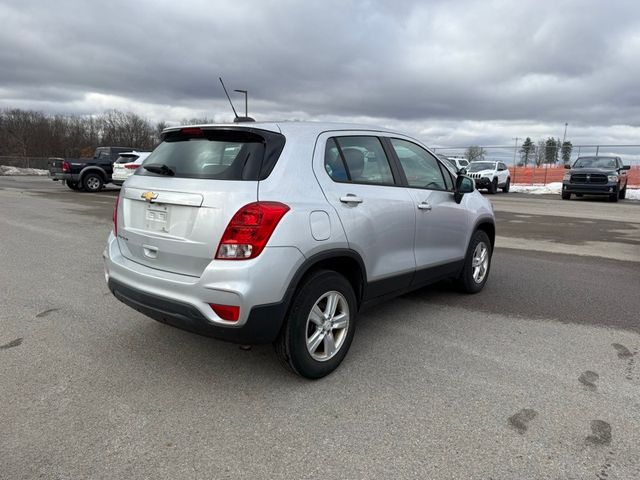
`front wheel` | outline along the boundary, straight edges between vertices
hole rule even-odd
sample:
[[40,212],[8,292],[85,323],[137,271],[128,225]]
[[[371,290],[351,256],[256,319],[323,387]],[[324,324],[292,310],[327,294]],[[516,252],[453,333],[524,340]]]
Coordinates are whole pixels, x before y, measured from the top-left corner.
[[504,193],[508,193],[510,189],[510,178],[507,178],[506,184],[505,184],[503,188],[502,186],[502,190]]
[[625,188],[621,189],[619,192],[619,199],[621,199],[621,200],[626,198],[626,185]]
[[612,202],[617,202],[619,198],[618,197],[618,193],[614,193],[609,195],[609,201]]
[[483,288],[488,278],[490,268],[492,253],[492,248],[490,240],[486,232],[479,230],[474,233],[470,242],[464,262],[464,266],[462,272],[456,281],[463,292],[470,293],[477,293]]
[[488,188],[488,192],[491,194],[495,194],[497,192],[498,188],[498,182],[497,178],[494,178]]
[[571,196],[571,194],[570,193],[562,192],[561,196],[562,200],[570,200]]
[[275,351],[286,366],[301,376],[311,379],[316,379],[326,376],[338,367],[346,355],[354,336],[357,305],[356,298],[352,287],[345,277],[333,271],[319,270],[308,277],[295,295],[291,308],[282,331],[274,344]]

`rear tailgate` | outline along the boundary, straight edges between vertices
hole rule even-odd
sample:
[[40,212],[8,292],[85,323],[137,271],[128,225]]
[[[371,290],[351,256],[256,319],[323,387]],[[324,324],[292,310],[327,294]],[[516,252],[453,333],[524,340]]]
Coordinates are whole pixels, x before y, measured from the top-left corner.
[[269,161],[272,169],[284,144],[284,136],[271,132],[261,132],[256,129],[189,127],[167,133],[163,142],[127,180],[121,192],[118,210],[118,245],[123,255],[133,261],[160,270],[198,277],[214,258],[222,236],[233,216],[244,206],[257,201],[258,183],[264,174],[264,165]]
[[[121,194],[118,219],[118,244],[123,255],[133,261],[156,269],[198,277],[215,256],[216,250],[226,227],[233,216],[241,207],[257,200],[257,182],[236,182],[166,178],[142,178],[134,176],[136,186],[126,186]],[[141,188],[144,183],[152,183],[154,188]]]
[[63,158],[49,158],[48,163],[49,175],[54,178],[59,174],[63,174],[63,167],[62,167],[64,160]]

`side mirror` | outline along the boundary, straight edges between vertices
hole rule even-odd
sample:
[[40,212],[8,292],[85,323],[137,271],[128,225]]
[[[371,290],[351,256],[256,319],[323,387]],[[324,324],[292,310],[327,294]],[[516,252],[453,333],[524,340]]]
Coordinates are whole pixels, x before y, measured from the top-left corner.
[[567,169],[571,169],[571,165],[569,164],[564,164],[564,168]]
[[457,171],[458,176],[459,175],[465,175],[467,174],[467,170],[463,167],[461,168]]
[[631,166],[630,168],[630,165],[623,165],[621,168],[621,170],[630,170]]
[[456,179],[454,194],[454,199],[458,205],[461,201],[465,193],[471,193],[474,191],[475,187],[474,181],[469,177],[463,175],[459,175]]

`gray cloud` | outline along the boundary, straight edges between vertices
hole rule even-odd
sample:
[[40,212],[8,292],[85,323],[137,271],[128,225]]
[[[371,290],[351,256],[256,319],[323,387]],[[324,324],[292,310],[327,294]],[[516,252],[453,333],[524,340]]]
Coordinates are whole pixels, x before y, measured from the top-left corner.
[[403,1],[399,2],[350,1],[301,2],[293,1],[203,1],[20,2],[3,0],[0,5],[4,28],[0,32],[0,107],[34,108],[52,112],[92,114],[110,107],[133,110],[155,119],[180,120],[177,116],[203,115],[228,118],[228,106],[216,79],[221,74],[230,87],[250,90],[251,112],[255,117],[365,119],[374,123],[399,124],[417,135],[434,135],[426,141],[453,144],[487,141],[504,142],[521,135],[558,135],[567,120],[573,132],[587,139],[596,132],[618,141],[637,138],[640,131],[640,35],[640,7],[633,1],[603,2],[597,0],[544,2]]

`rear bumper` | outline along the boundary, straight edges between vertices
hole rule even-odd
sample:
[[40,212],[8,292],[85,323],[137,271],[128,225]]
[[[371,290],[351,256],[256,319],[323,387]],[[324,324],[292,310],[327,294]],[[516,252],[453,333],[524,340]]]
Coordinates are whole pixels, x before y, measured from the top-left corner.
[[619,189],[618,184],[581,184],[563,183],[562,190],[565,193],[577,194],[598,195],[609,195],[614,193],[618,193]]
[[151,318],[163,323],[198,334],[236,343],[253,344],[270,343],[276,339],[282,325],[286,310],[286,306],[284,302],[253,307],[244,325],[238,328],[231,328],[213,324],[196,308],[191,305],[144,292],[109,278],[108,287],[116,298],[127,305]]
[[62,181],[60,180],[69,181],[73,181],[78,180],[73,178],[74,175],[73,175],[69,173],[49,172],[49,176],[52,180],[57,181]]
[[[135,262],[122,255],[116,238],[111,233],[104,254],[105,278],[114,296],[124,303],[154,319],[182,329],[228,341],[251,344],[271,342],[276,338],[286,314],[289,286],[295,273],[305,259],[297,248],[289,247],[267,247],[256,259],[239,262],[213,260],[199,278],[159,270]],[[209,304],[232,305],[241,307],[238,321],[232,322],[219,318]]]

